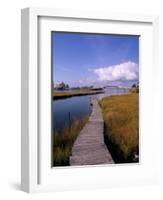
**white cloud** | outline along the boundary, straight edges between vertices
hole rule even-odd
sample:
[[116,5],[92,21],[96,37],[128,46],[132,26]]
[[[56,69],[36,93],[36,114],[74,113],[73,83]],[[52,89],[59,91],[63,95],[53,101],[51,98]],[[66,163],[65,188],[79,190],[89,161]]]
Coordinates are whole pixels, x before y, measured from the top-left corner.
[[139,73],[139,69],[138,64],[137,64],[133,62],[130,61],[116,65],[100,68],[99,68],[93,70],[94,72],[98,77],[99,81],[125,81],[138,80]]

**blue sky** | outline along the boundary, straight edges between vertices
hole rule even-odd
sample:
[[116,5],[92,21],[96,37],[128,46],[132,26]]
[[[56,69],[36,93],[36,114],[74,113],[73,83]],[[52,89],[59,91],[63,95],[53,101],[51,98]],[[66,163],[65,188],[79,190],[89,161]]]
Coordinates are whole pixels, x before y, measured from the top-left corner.
[[106,84],[120,85],[132,83],[138,81],[138,76],[139,72],[138,68],[139,64],[139,36],[106,35],[98,34],[88,34],[57,32],[52,32],[52,40],[53,56],[52,60],[53,68],[53,80],[55,83],[64,82],[72,86],[92,85],[93,84],[101,85]]

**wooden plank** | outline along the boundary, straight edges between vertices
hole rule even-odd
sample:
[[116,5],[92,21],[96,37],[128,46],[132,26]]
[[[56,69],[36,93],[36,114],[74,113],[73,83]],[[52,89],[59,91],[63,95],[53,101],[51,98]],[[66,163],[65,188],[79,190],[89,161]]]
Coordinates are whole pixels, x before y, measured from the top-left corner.
[[104,138],[103,134],[104,130],[104,123],[101,111],[101,109],[98,103],[97,99],[93,99],[92,102],[93,106],[91,115],[89,118],[89,120],[80,133],[75,142],[72,149],[72,154],[70,158],[70,165],[87,165],[106,164],[110,164],[114,163],[110,153],[107,148],[104,142]]

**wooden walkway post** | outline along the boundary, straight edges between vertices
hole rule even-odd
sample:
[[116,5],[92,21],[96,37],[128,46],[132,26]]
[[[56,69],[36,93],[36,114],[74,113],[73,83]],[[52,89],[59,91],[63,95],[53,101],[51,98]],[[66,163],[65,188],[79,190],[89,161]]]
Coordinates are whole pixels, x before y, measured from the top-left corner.
[[71,132],[71,116],[69,111],[68,115],[68,119],[69,127],[69,132]]

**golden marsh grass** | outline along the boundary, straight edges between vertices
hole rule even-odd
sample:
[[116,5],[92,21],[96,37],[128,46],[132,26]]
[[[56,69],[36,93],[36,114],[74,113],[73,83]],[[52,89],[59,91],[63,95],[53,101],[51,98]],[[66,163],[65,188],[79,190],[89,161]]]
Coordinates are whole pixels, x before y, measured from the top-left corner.
[[70,157],[73,145],[78,135],[88,120],[89,117],[87,116],[79,120],[75,120],[72,124],[70,128],[66,128],[60,133],[54,132],[53,141],[53,166],[64,166],[69,165],[69,157]]
[[117,147],[115,148],[117,152],[115,153],[121,154],[121,155],[125,161],[129,160],[134,159],[134,156],[138,154],[139,144],[139,94],[137,93],[131,93],[131,94],[115,96],[106,97],[101,100],[100,103],[102,109],[105,125],[105,135],[106,139],[112,143],[112,144]]

